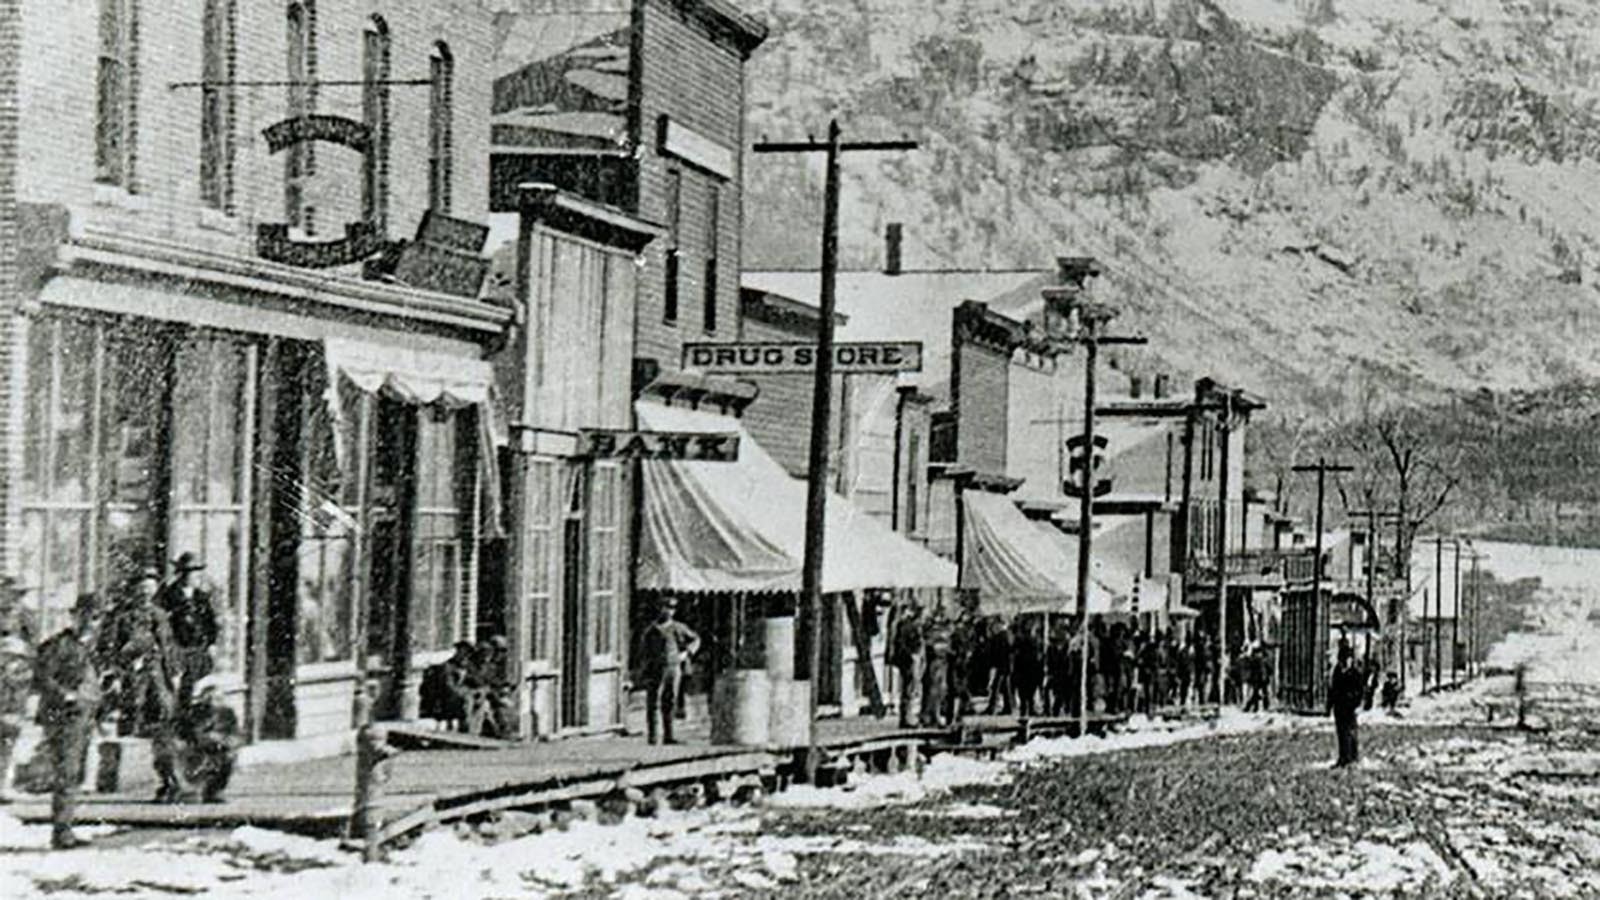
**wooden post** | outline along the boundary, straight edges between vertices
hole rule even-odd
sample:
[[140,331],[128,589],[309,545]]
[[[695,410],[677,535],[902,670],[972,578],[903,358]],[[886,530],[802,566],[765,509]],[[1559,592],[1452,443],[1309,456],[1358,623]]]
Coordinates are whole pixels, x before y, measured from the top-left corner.
[[800,599],[808,613],[809,743],[805,761],[807,783],[814,783],[819,757],[816,729],[821,660],[820,624],[822,609],[822,572],[830,433],[831,382],[833,371],[833,347],[836,303],[835,292],[837,269],[839,198],[839,159],[841,152],[865,150],[914,150],[917,144],[907,141],[842,144],[840,125],[833,119],[825,142],[759,143],[753,148],[756,153],[826,152],[826,169],[816,364],[813,381],[813,399],[809,450],[805,534]]

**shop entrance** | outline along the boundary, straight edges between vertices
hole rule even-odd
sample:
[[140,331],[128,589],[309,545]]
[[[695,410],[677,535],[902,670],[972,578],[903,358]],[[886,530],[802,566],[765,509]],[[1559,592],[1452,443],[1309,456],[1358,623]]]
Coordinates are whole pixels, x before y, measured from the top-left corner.
[[559,728],[581,728],[588,724],[587,707],[590,666],[589,646],[590,616],[586,559],[585,476],[581,467],[573,467],[571,476],[562,534],[562,634],[560,714]]

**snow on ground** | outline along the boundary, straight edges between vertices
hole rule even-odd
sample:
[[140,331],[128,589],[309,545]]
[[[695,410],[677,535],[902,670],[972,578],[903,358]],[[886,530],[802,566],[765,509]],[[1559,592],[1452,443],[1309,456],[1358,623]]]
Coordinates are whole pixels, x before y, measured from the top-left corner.
[[[607,825],[584,821],[506,841],[486,843],[475,835],[449,830],[431,831],[383,864],[362,866],[332,843],[250,828],[162,844],[93,848],[65,853],[15,854],[0,862],[0,897],[19,898],[111,892],[203,893],[216,897],[317,896],[367,896],[442,897],[496,895],[547,896],[598,884],[617,885],[622,897],[693,895],[715,888],[769,889],[795,877],[798,856],[836,854],[935,857],[989,849],[981,837],[953,837],[939,841],[892,835],[777,835],[763,833],[763,813],[753,808],[720,806]],[[1214,720],[1171,723],[1137,717],[1125,731],[1081,741],[1057,738],[1035,740],[991,762],[949,754],[936,754],[920,772],[858,776],[844,787],[821,789],[799,784],[767,800],[775,810],[860,810],[922,803],[917,813],[977,821],[1009,815],[998,807],[952,801],[950,792],[961,787],[1006,785],[1018,767],[1052,759],[1149,747],[1290,724],[1291,717],[1229,712]],[[47,843],[48,829],[0,816],[0,845],[38,848]]]

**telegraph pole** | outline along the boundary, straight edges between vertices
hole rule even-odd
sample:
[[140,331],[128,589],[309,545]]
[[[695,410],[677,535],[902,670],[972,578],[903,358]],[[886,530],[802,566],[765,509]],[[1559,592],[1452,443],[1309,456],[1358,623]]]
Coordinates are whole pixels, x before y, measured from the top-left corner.
[[1081,645],[1079,673],[1079,737],[1087,735],[1089,701],[1088,686],[1089,631],[1088,627],[1093,528],[1093,502],[1099,488],[1095,474],[1096,375],[1098,350],[1101,345],[1141,345],[1148,342],[1145,337],[1104,335],[1101,330],[1118,314],[1109,305],[1084,300],[1080,288],[1047,288],[1042,292],[1047,302],[1077,302],[1078,333],[1070,339],[1085,347],[1085,377],[1083,449],[1079,482],[1074,492],[1079,493],[1079,533],[1077,577],[1077,604]]
[[[1325,481],[1328,473],[1354,472],[1354,466],[1329,462],[1320,456],[1315,464],[1292,466],[1292,472],[1315,472],[1317,476],[1314,552],[1313,624],[1319,621],[1323,586],[1323,548],[1325,489]],[[1318,659],[1316,673],[1320,676],[1325,666],[1325,659]],[[1322,646],[1321,639],[1315,639],[1314,646]],[[1314,681],[1312,690],[1320,694]],[[1316,701],[1322,702],[1320,695]]]
[[[1397,510],[1378,510],[1375,506],[1364,510],[1350,510],[1349,515],[1367,517],[1368,541],[1366,567],[1366,598],[1370,614],[1377,617],[1380,631],[1386,631],[1384,617],[1378,613],[1376,606],[1375,577],[1379,543],[1378,526],[1379,519],[1397,518],[1399,514]],[[1402,669],[1404,662],[1404,648],[1402,644],[1400,651]],[[1380,651],[1386,645],[1385,641],[1380,640]],[[1390,660],[1385,660],[1386,667]]]
[[1461,543],[1458,538],[1454,543],[1454,573],[1451,630],[1452,641],[1451,646],[1451,664],[1452,685],[1458,684],[1460,673],[1460,659],[1463,654],[1460,643],[1461,593],[1460,577],[1461,573]]
[[800,599],[808,615],[808,676],[809,681],[808,746],[805,767],[806,782],[814,784],[820,757],[817,735],[817,716],[821,666],[820,635],[823,554],[829,442],[839,224],[840,154],[847,152],[874,151],[909,151],[918,148],[914,141],[842,142],[838,120],[831,120],[826,141],[760,142],[753,147],[754,153],[826,153],[825,199],[821,259],[818,333],[809,449],[805,533]]
[[1485,556],[1473,548],[1468,557],[1471,563],[1471,578],[1468,608],[1469,612],[1467,642],[1467,678],[1472,678],[1475,667],[1481,673],[1481,663],[1474,667],[1479,648],[1479,636],[1478,627],[1481,598],[1479,574],[1479,562]]

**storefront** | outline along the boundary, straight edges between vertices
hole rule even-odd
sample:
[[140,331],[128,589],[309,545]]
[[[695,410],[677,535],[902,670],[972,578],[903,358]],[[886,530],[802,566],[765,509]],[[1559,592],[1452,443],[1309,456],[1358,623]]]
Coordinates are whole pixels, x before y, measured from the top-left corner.
[[543,185],[524,185],[518,193],[521,209],[500,224],[517,239],[495,259],[519,323],[492,361],[513,437],[507,461],[508,539],[491,569],[496,590],[484,610],[484,619],[507,635],[520,672],[517,708],[523,737],[566,735],[617,729],[622,721],[632,527],[633,461],[596,455],[579,437],[588,430],[627,430],[632,424],[632,377],[639,254],[660,230],[613,209]]
[[256,274],[223,279],[196,268],[185,279],[154,275],[145,257],[102,249],[69,244],[60,249],[60,268],[25,305],[19,391],[18,571],[43,633],[64,627],[76,596],[92,592],[114,602],[143,567],[169,571],[175,556],[192,552],[202,562],[219,623],[214,679],[239,710],[251,737],[297,737],[348,732],[359,673],[378,680],[381,713],[414,717],[417,673],[475,625],[478,551],[498,515],[487,399],[492,377],[477,341],[502,329],[506,311],[413,289],[320,277],[263,262]]
[[[709,661],[694,688],[705,694],[718,668],[760,666],[770,648],[764,646],[764,620],[796,616],[795,676],[806,678],[810,658],[805,615],[797,602],[804,549],[806,483],[794,478],[750,436],[736,417],[642,402],[636,405],[640,428],[657,431],[736,435],[739,449],[736,461],[645,461],[640,464],[643,497],[634,622],[648,622],[654,597],[667,590],[684,597],[679,612],[708,637]],[[893,531],[887,524],[830,491],[825,507],[826,525],[822,570],[821,671],[817,684],[819,704],[853,715],[868,701],[873,684],[884,685],[883,630],[871,626],[885,602],[896,594],[915,591],[935,599],[955,590],[956,567]]]

